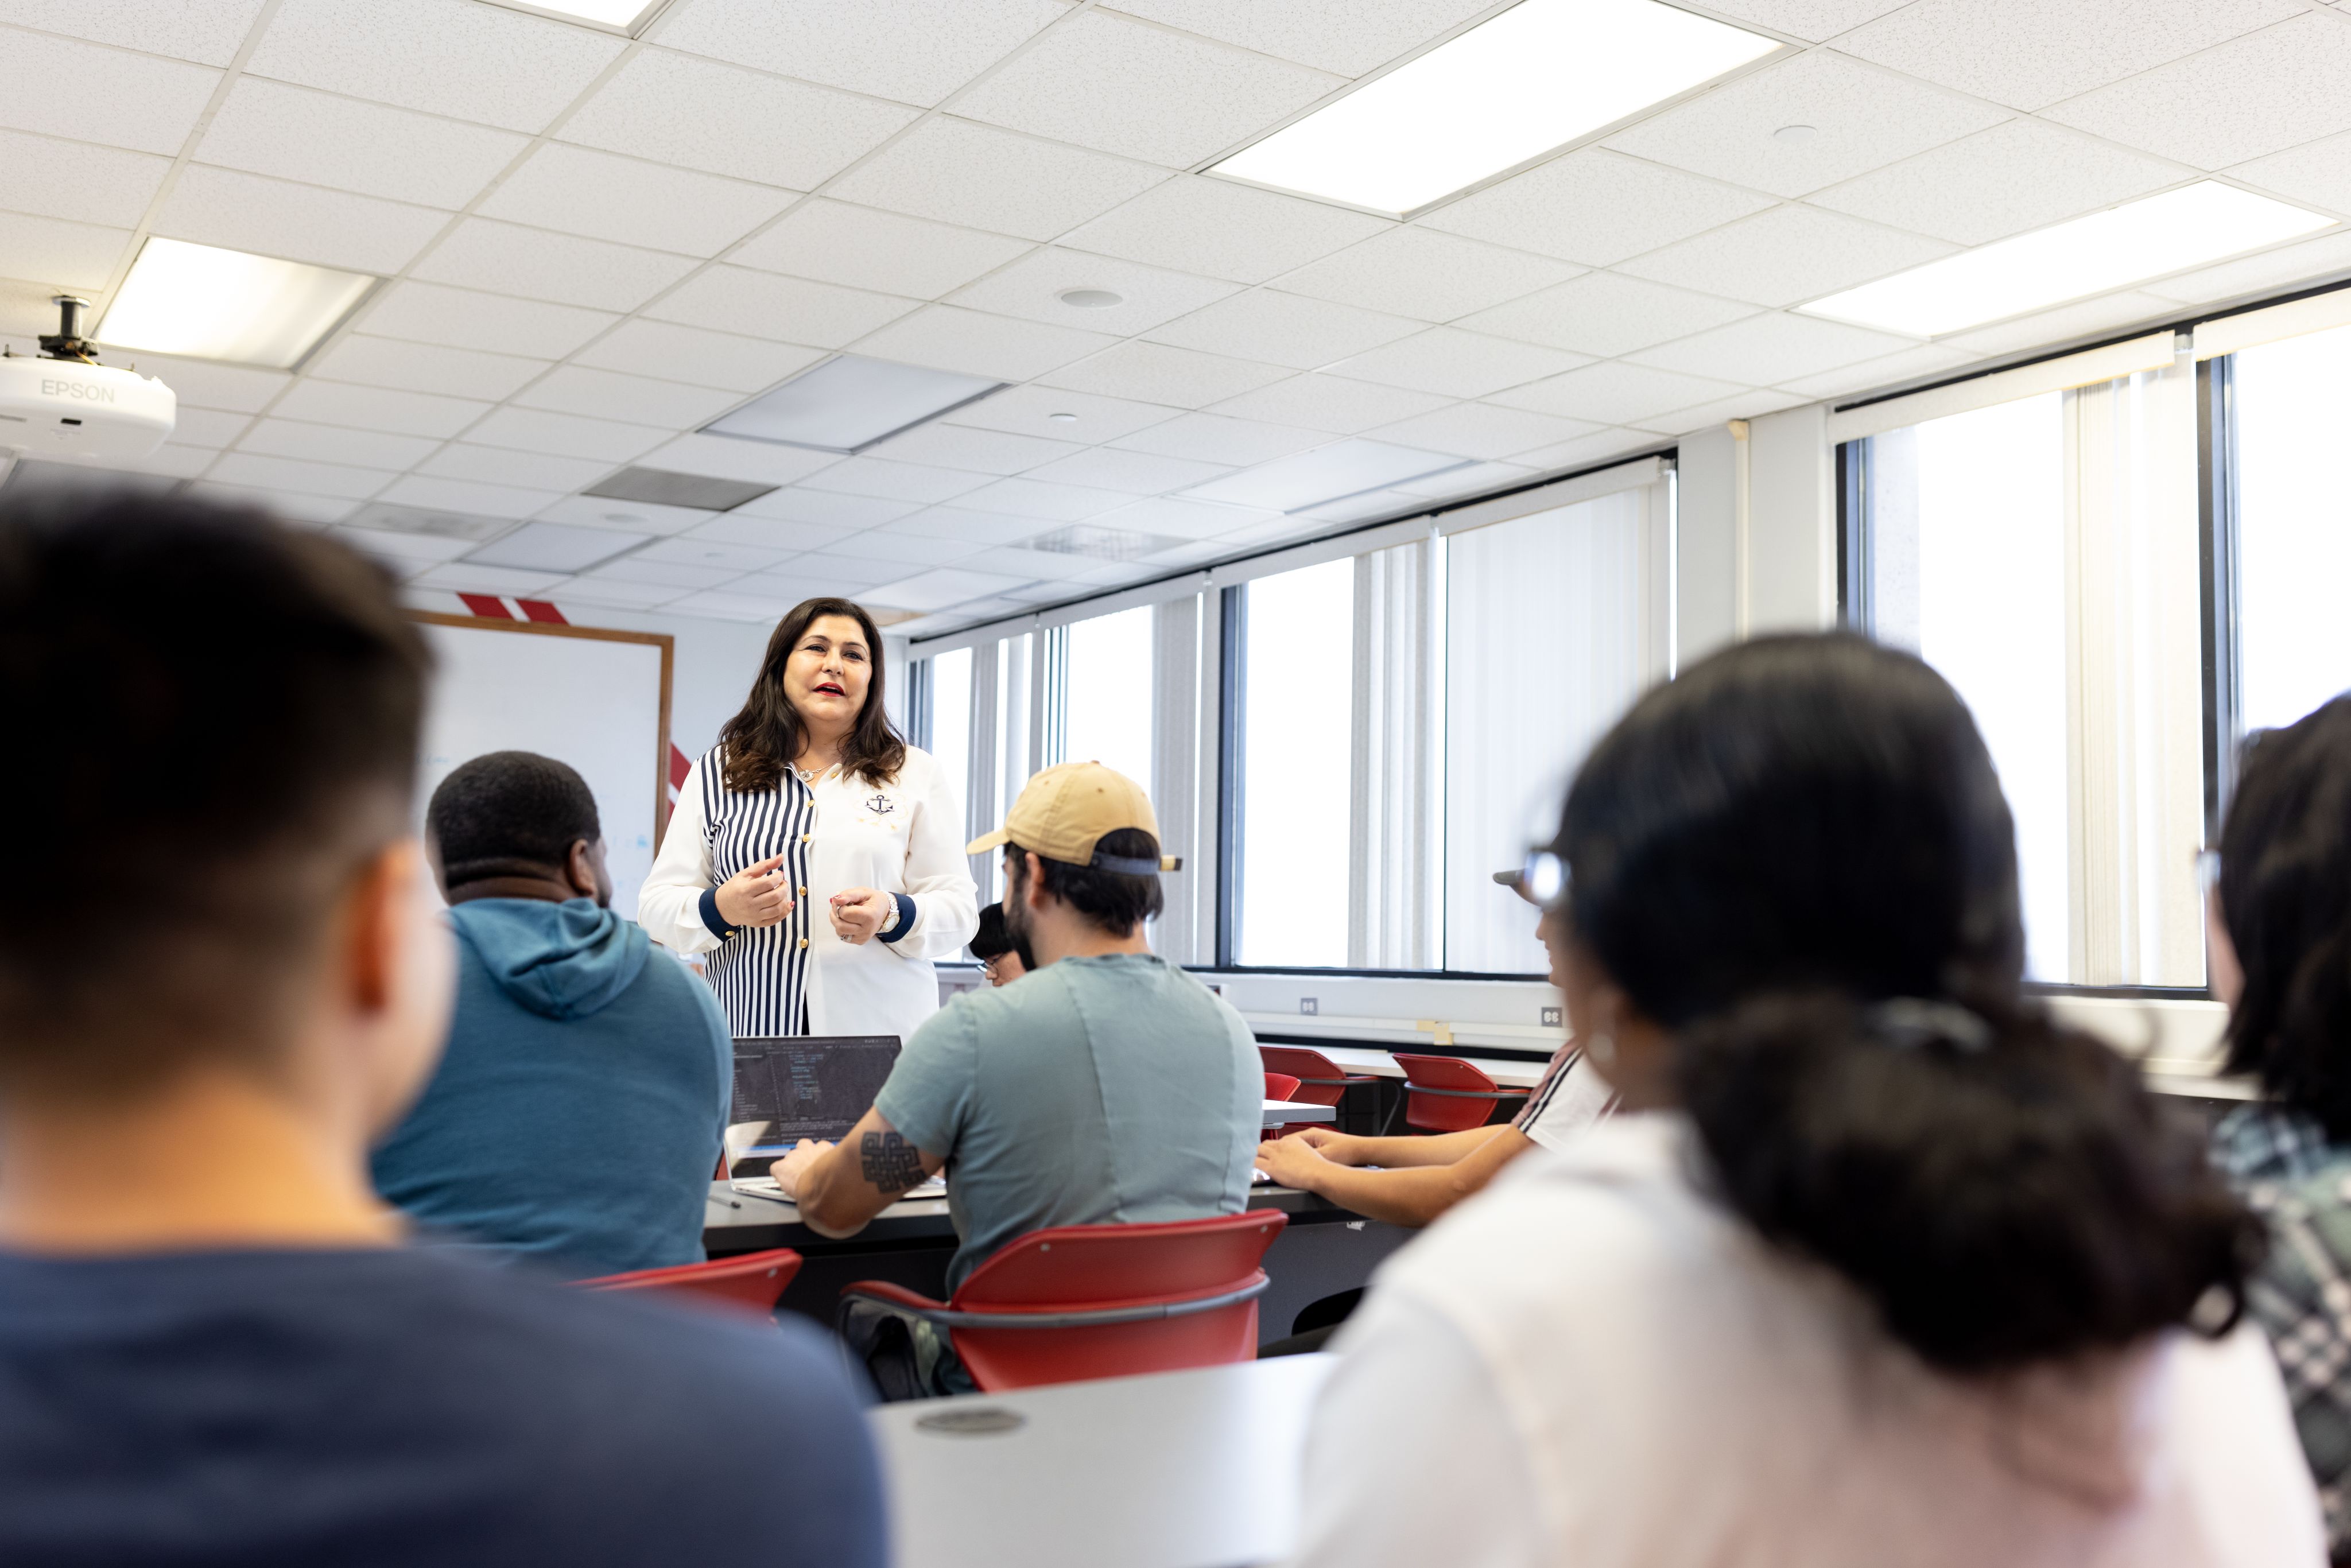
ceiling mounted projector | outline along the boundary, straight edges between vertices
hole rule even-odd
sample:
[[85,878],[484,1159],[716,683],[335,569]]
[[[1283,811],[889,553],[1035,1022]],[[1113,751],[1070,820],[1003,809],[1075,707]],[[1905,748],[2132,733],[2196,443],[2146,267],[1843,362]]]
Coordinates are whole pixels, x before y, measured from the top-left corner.
[[40,337],[41,354],[36,358],[0,354],[0,459],[19,456],[99,465],[127,463],[151,455],[169,437],[176,423],[176,395],[158,380],[97,362],[93,346],[79,334],[87,300],[61,295],[54,300],[61,311],[58,332]]

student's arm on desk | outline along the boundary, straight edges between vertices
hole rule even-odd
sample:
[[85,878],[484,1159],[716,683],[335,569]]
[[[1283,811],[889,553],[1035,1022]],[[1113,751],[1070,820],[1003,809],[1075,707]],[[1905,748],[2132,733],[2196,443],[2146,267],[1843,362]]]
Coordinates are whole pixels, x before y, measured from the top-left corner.
[[[1255,1163],[1280,1185],[1315,1193],[1342,1207],[1372,1218],[1405,1227],[1425,1227],[1455,1205],[1483,1188],[1506,1164],[1534,1145],[1512,1125],[1498,1124],[1425,1138],[1358,1138],[1319,1128],[1261,1145]],[[1368,1163],[1384,1168],[1356,1168]]]
[[802,1140],[770,1169],[779,1189],[798,1204],[800,1219],[819,1234],[837,1239],[856,1234],[898,1197],[943,1168],[946,1157],[919,1150],[875,1111],[870,1109],[840,1145]]

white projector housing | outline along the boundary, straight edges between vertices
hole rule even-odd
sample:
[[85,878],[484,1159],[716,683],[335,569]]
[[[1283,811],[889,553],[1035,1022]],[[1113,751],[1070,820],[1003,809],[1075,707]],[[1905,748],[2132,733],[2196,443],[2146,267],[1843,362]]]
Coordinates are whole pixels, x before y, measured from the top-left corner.
[[176,423],[176,396],[162,382],[122,369],[49,357],[0,357],[0,454],[89,464],[120,464],[149,456],[169,437]]

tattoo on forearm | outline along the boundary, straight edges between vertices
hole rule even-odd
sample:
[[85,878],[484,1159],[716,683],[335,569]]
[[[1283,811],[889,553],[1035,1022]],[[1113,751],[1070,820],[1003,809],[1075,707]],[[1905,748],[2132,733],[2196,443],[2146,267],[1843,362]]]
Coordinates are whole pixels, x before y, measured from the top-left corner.
[[863,1178],[879,1192],[891,1193],[907,1190],[920,1184],[924,1177],[919,1150],[908,1144],[901,1134],[893,1131],[886,1133],[865,1133],[861,1142],[861,1163]]

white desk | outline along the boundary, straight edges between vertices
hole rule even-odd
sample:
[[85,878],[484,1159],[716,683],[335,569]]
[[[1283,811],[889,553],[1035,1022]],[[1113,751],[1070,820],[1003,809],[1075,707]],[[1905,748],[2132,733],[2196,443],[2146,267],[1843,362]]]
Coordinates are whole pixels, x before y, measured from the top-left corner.
[[[1453,1051],[1430,1048],[1419,1053],[1454,1057],[1481,1070],[1500,1087],[1531,1089],[1539,1085],[1549,1063],[1545,1062],[1466,1056]],[[1349,1072],[1400,1079],[1404,1074],[1387,1050],[1318,1044],[1312,1048]]]
[[1332,1106],[1269,1100],[1263,1101],[1262,1127],[1269,1129],[1285,1124],[1311,1123],[1331,1123],[1336,1120],[1336,1109]]
[[[1293,1549],[1299,1526],[1302,1445],[1314,1397],[1335,1364],[1328,1355],[1302,1355],[1182,1372],[880,1406],[866,1416],[887,1476],[895,1563],[905,1568],[1232,1568],[1279,1562]],[[941,1416],[967,1420],[977,1412],[1006,1412],[1020,1420],[1011,1430],[962,1434],[925,1427]]]

